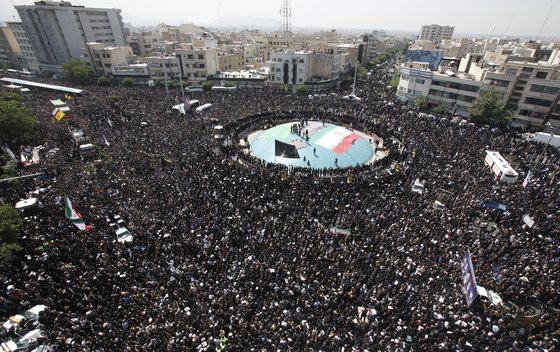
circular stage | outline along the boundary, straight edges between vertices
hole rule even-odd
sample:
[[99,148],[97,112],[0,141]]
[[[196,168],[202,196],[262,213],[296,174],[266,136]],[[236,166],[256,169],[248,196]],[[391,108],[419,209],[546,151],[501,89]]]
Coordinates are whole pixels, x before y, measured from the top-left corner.
[[369,163],[375,158],[375,139],[360,132],[350,130],[344,127],[318,121],[310,121],[301,128],[300,122],[292,122],[281,124],[266,130],[262,130],[251,133],[248,138],[252,155],[267,162],[289,166],[315,169],[352,167]]

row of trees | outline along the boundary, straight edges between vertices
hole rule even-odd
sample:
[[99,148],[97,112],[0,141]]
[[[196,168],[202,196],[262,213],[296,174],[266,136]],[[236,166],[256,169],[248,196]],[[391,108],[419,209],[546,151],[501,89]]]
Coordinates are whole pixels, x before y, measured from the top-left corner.
[[[2,92],[0,95],[0,144],[19,142],[32,132],[36,123],[35,119],[29,110],[23,106],[21,94],[12,92]],[[10,205],[0,206],[0,267],[6,265],[13,260],[14,256],[21,248],[17,243],[19,231],[22,224],[22,220],[19,214],[19,211]],[[16,164],[15,162],[4,160],[1,173],[0,178],[10,177],[14,175]]]
[[[500,93],[494,90],[483,90],[473,104],[469,110],[469,119],[473,122],[492,125],[504,125],[512,118],[512,112],[501,103],[501,97]],[[428,111],[429,105],[427,97],[419,95],[414,98],[414,104],[419,111]],[[431,110],[435,113],[445,113],[446,109],[440,105],[437,105]]]
[[[67,61],[63,66],[63,76],[66,81],[79,84],[85,84],[92,83],[94,78],[92,69],[82,61],[74,58]],[[111,85],[112,81],[109,77],[105,76],[97,77],[97,84],[101,86],[107,86]],[[121,79],[121,84],[125,86],[129,86],[133,84],[133,80],[128,77]]]
[[[82,61],[78,59],[69,59],[63,66],[63,74],[64,80],[72,83],[83,84],[94,83],[94,77],[92,69]],[[110,86],[113,82],[109,77],[105,76],[100,76],[96,81],[99,86]],[[132,78],[126,77],[121,80],[120,84],[124,86],[130,86],[134,83]],[[168,87],[176,87],[180,85],[180,81],[171,79],[167,81]],[[161,79],[154,79],[154,86],[159,87],[163,86],[166,83]],[[187,80],[183,81],[183,86],[188,86],[189,82]],[[211,85],[207,88],[210,89]]]

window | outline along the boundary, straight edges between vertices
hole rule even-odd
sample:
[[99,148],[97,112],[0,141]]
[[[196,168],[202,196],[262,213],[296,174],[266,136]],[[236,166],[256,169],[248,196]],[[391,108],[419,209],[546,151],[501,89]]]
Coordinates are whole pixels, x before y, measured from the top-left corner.
[[425,82],[425,80],[423,79],[418,79],[417,77],[416,82],[418,84],[424,84]]
[[535,78],[542,79],[546,79],[547,75],[547,72],[539,71],[538,71],[535,76]]
[[524,67],[522,70],[522,72],[533,72],[533,68],[529,67]]
[[530,110],[522,109],[519,111],[519,115],[531,117],[536,118],[543,118],[547,115],[545,113],[532,111]]
[[484,84],[499,87],[508,87],[510,82],[505,80],[494,79],[486,78],[483,82]]
[[434,80],[431,85],[438,86],[454,89],[461,90],[472,92],[479,92],[480,88],[480,87],[472,85],[465,84],[453,82],[441,81]]
[[204,59],[204,55],[198,55],[198,59],[203,60]]
[[525,103],[528,104],[546,107],[550,107],[552,105],[552,101],[548,100],[530,97],[528,97],[525,99]]
[[547,86],[539,85],[532,84],[530,90],[530,91],[535,92],[543,93],[548,94],[557,94],[560,92],[560,88],[556,87],[551,87]]
[[188,57],[186,58],[190,59],[194,59],[194,55],[190,54],[186,56]]
[[401,77],[402,80],[407,81],[409,80],[409,76],[402,74]]

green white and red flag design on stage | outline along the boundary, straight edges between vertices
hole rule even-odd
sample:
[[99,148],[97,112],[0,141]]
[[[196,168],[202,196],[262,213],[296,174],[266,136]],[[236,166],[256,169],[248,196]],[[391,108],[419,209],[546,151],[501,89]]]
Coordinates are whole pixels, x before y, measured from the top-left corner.
[[65,214],[68,219],[81,230],[84,231],[88,231],[90,230],[90,226],[86,225],[82,219],[82,217],[74,208],[72,203],[69,198],[65,195]]

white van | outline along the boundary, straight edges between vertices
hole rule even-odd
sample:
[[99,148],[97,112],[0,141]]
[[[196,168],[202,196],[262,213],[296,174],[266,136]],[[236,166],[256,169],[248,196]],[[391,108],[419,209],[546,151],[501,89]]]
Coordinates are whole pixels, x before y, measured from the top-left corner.
[[208,103],[204,104],[196,108],[196,112],[202,112],[210,108],[211,106],[212,108],[212,104]]

